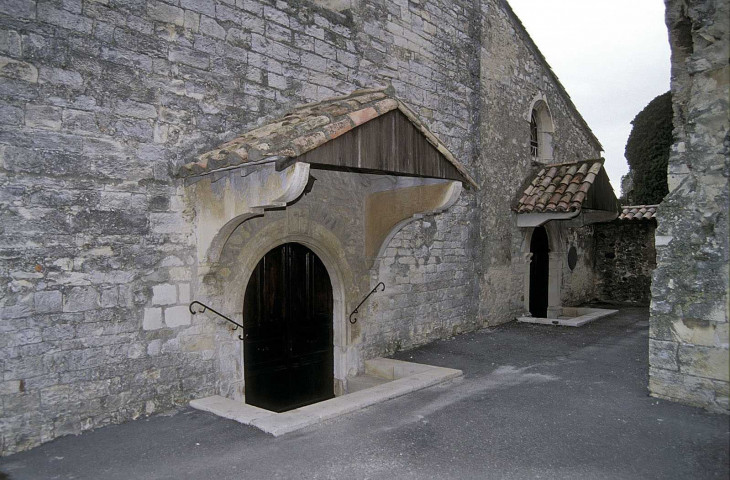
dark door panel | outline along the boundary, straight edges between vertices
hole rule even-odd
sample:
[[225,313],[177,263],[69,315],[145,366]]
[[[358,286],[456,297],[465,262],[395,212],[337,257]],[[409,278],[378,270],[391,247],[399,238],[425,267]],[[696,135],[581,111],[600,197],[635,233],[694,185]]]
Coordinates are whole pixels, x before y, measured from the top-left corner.
[[256,267],[247,286],[244,301],[244,370],[246,402],[259,407],[281,412],[333,397],[333,379],[334,375],[332,310],[333,302],[331,282],[323,263],[312,251],[300,244],[290,243],[274,248],[264,256]]
[[541,226],[534,229],[532,236],[530,248],[532,255],[530,266],[530,292],[529,305],[532,316],[543,318],[547,317],[549,274],[549,246],[547,233],[544,227]]

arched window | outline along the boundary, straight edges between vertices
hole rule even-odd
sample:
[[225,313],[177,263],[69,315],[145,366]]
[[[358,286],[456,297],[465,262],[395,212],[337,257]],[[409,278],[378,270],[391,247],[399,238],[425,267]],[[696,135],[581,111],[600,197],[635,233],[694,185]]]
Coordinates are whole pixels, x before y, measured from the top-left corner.
[[538,95],[532,104],[529,117],[530,123],[530,137],[529,141],[530,155],[534,160],[542,162],[550,162],[553,158],[553,134],[554,130],[552,118],[547,104],[543,95]]
[[539,148],[538,131],[537,118],[535,110],[531,111],[530,130],[530,152],[532,157],[537,157],[538,155]]

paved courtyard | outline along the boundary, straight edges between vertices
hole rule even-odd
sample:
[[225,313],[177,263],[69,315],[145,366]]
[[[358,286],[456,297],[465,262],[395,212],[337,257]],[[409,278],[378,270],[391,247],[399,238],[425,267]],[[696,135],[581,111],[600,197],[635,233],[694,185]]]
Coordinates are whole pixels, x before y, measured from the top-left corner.
[[275,439],[251,427],[189,409],[101,429],[78,436],[59,439],[27,452],[0,459],[0,471],[10,478],[153,479],[384,478],[628,479],[633,478],[689,479],[728,478],[730,434],[730,417],[647,397],[647,355],[648,314],[646,309],[626,308],[616,315],[579,328],[557,327],[513,323],[435,343],[413,351],[399,353],[395,358],[464,370],[464,377]]

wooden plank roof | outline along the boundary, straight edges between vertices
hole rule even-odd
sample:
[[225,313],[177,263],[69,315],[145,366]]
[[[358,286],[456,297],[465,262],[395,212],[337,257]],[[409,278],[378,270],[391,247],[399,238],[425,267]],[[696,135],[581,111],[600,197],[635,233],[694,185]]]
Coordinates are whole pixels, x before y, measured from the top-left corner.
[[[377,122],[380,126],[372,127],[368,130],[382,129],[382,125],[390,122],[398,123],[399,132],[409,135],[411,130],[418,132],[422,138],[437,155],[440,161],[448,163],[448,167],[444,167],[409,170],[408,161],[383,160],[382,155],[373,161],[395,167],[385,171],[391,173],[420,176],[432,176],[455,179],[452,173],[439,176],[439,172],[456,172],[458,179],[476,187],[476,183],[464,167],[435,135],[426,128],[409,108],[393,96],[392,88],[360,90],[343,97],[333,98],[297,107],[286,115],[240,135],[217,148],[198,156],[196,160],[183,166],[178,176],[187,177],[209,173],[219,170],[277,159],[312,162],[312,155],[305,155],[322,146],[349,133],[375,119],[387,116],[390,120]],[[339,165],[331,160],[326,163],[332,168],[340,167],[357,171],[357,166],[347,164]],[[419,146],[419,141],[410,142],[413,147],[430,153],[429,149]],[[403,127],[396,119],[405,118],[412,128]],[[362,171],[381,171],[363,166]],[[401,141],[392,136],[383,140]],[[427,155],[431,159],[419,161],[433,161],[433,155]],[[396,110],[399,114],[386,115]],[[393,154],[403,154],[394,150]]]

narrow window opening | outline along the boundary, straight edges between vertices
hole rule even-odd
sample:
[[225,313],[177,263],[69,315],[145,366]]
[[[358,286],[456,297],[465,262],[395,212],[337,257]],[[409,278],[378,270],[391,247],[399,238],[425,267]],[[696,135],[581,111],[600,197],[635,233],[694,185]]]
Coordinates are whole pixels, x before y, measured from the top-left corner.
[[534,109],[531,114],[530,127],[530,152],[531,156],[537,158],[539,149],[538,136],[538,130],[537,115]]
[[530,155],[533,161],[538,161],[544,163],[552,161],[553,157],[553,134],[554,128],[551,116],[547,105],[544,100],[540,100],[535,101],[530,112],[530,136],[529,141]]

